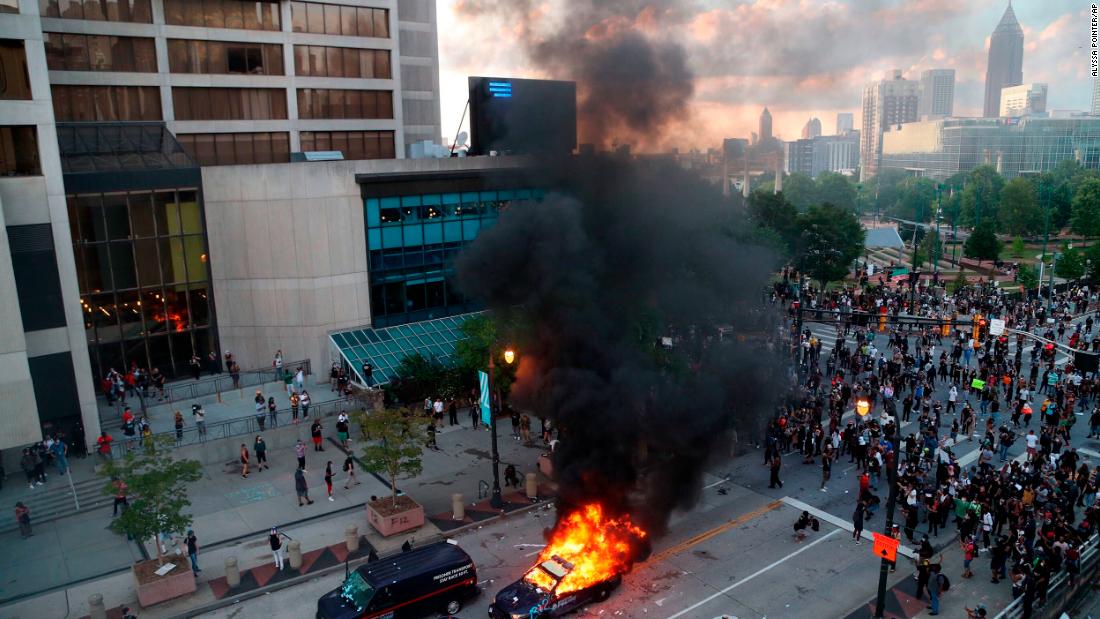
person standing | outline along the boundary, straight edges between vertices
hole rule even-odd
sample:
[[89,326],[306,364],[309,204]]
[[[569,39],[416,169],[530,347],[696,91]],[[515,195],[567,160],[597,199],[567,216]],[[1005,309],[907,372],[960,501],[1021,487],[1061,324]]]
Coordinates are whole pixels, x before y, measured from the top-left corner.
[[196,355],[192,355],[189,363],[191,374],[193,379],[197,381],[200,377],[201,371],[201,362],[200,358]]
[[348,489],[349,484],[353,482],[356,486],[362,483],[357,480],[355,472],[355,460],[352,455],[348,454],[344,461],[343,468],[344,471],[347,475],[344,486],[344,489]]
[[189,529],[187,532],[186,542],[188,554],[193,572],[194,576],[196,576],[203,571],[197,566],[197,557],[198,547],[197,538],[193,530]]
[[240,460],[242,467],[242,478],[247,478],[249,470],[249,452],[245,444],[242,443],[240,446]]
[[261,431],[265,429],[266,400],[263,396],[261,391],[257,390],[254,397],[255,409],[255,414],[257,422]]
[[58,469],[59,475],[64,475],[68,470],[68,464],[67,459],[68,451],[68,447],[66,443],[58,437],[56,437],[50,447],[50,453],[53,455],[55,464]]
[[25,506],[23,502],[19,501],[15,504],[15,517],[20,531],[21,537],[25,539],[33,535],[30,516],[30,509]]
[[266,468],[270,468],[267,462],[266,453],[266,444],[262,436],[258,436],[255,438],[253,450],[255,453],[257,461],[257,467],[256,471],[259,472]]
[[276,526],[271,528],[269,535],[269,543],[274,559],[276,568],[281,571],[284,566],[282,538],[291,539],[279,531]]
[[453,426],[458,425],[457,406],[455,400],[451,399],[449,403],[448,408],[449,425]]
[[827,491],[827,484],[831,476],[832,456],[831,450],[827,450],[822,457],[822,479],[820,489],[823,493]]
[[860,499],[857,503],[853,516],[853,538],[856,544],[857,545],[862,545],[861,537],[864,525],[864,502]]
[[267,408],[269,419],[273,428],[278,427],[277,414],[277,404],[274,397],[272,396],[268,398],[267,404]]
[[306,466],[305,461],[306,449],[302,440],[298,439],[294,447],[294,451],[297,458],[298,468],[300,470],[304,470]]
[[183,432],[184,420],[182,414],[178,409],[174,413],[174,423],[177,446],[182,440],[183,436]]
[[298,393],[301,393],[304,389],[304,382],[305,378],[304,369],[301,367],[299,367],[296,372],[294,378],[294,384]]
[[296,425],[299,423],[299,415],[300,397],[297,392],[292,392],[289,399],[292,413],[292,423]]
[[928,590],[930,599],[930,603],[928,607],[930,611],[929,615],[935,616],[939,614],[940,600],[940,596],[943,590],[943,585],[945,577],[941,572],[941,567],[938,563],[931,566],[931,577],[928,583]]
[[342,447],[345,451],[349,449],[348,445],[349,441],[349,419],[345,412],[341,412],[338,417],[336,426],[338,437]]
[[323,427],[320,419],[316,419],[311,425],[311,438],[315,451],[324,451],[322,444],[323,436]]
[[300,397],[300,401],[302,412],[303,419],[309,419],[309,410],[311,402],[311,398],[306,390],[303,390]]
[[332,461],[327,461],[325,470],[324,479],[326,486],[327,493],[329,502],[334,501],[333,494],[333,480]]
[[[299,506],[306,504],[312,505],[315,502],[309,498],[308,491],[308,484],[304,474],[304,469],[299,468],[294,472],[295,484],[295,488]],[[302,503],[304,499],[307,503]]]
[[769,488],[775,488],[777,487],[782,488],[783,484],[779,476],[782,462],[781,461],[781,457],[778,451],[773,456],[770,465],[770,477]]
[[192,407],[192,412],[194,420],[200,439],[206,437],[205,414],[200,404],[194,404]]
[[277,350],[273,362],[273,367],[275,368],[277,380],[283,380],[283,364],[284,364],[282,352],[281,350]]
[[124,512],[128,507],[128,498],[127,500],[128,487],[126,483],[121,479],[115,476],[112,480],[112,485],[114,489],[113,512],[113,517],[118,516],[118,509],[121,504]]
[[96,439],[97,447],[97,451],[100,457],[106,460],[111,459],[111,445],[113,438],[105,431],[101,431],[101,435]]
[[20,460],[21,469],[23,470],[30,489],[34,490],[36,483],[36,478],[34,457],[31,453],[29,448],[24,448],[22,452],[22,456]]

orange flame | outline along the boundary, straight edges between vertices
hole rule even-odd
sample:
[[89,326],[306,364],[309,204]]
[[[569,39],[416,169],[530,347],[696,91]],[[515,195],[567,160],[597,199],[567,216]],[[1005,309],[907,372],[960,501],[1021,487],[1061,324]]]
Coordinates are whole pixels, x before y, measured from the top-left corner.
[[546,591],[553,590],[557,580],[539,566],[557,556],[574,566],[557,585],[556,594],[559,595],[586,588],[605,581],[630,570],[638,554],[641,541],[647,536],[644,531],[630,522],[629,517],[607,518],[601,505],[592,502],[559,521],[546,548],[540,553],[537,564],[523,577],[530,583]]

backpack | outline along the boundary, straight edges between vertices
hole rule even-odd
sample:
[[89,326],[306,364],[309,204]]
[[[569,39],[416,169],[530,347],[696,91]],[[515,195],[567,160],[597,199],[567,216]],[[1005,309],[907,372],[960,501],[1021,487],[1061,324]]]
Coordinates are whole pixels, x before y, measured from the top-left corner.
[[814,532],[818,532],[820,527],[820,524],[818,520],[819,519],[813,518],[811,520],[811,527]]
[[937,576],[941,588],[941,592],[945,592],[949,590],[951,585],[950,581],[946,575],[941,572]]

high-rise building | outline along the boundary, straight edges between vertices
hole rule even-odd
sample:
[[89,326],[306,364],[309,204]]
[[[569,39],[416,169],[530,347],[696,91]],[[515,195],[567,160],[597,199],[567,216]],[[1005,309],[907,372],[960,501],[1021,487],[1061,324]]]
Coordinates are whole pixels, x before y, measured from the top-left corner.
[[1100,77],[1093,77],[1092,88],[1091,108],[1090,113],[1094,116],[1100,116]]
[[950,116],[953,114],[953,102],[955,75],[955,69],[932,69],[922,71],[920,78],[921,85],[920,106],[919,113],[922,119]]
[[841,135],[854,129],[854,117],[853,113],[842,113],[837,113],[836,122],[836,126],[835,135]]
[[815,178],[823,172],[834,172],[852,175],[859,166],[859,143],[858,132],[852,131],[842,135],[830,136],[817,136],[813,138],[806,138],[784,143],[784,168],[787,173],[801,173]]
[[875,175],[881,150],[883,132],[904,123],[915,122],[919,117],[918,109],[920,90],[920,82],[903,79],[901,70],[893,70],[890,77],[864,86],[862,101],[863,105],[862,129],[860,133],[861,144],[860,148],[861,180],[865,180]]
[[1022,69],[1022,62],[1024,46],[1024,35],[1015,15],[1010,1],[1000,21],[991,35],[988,56],[983,117],[990,118],[999,115],[1001,92],[1006,87],[1023,84]]
[[759,143],[768,143],[772,138],[772,117],[766,106],[760,116],[759,123],[759,130],[757,139]]
[[1062,161],[1072,159],[1089,169],[1100,169],[1100,118],[1083,115],[1061,118],[1024,117],[1019,119],[952,118],[906,124],[897,130],[884,134],[880,167],[904,170],[913,175],[943,180],[959,172],[966,172],[980,165],[990,165],[1007,178],[1023,175],[1033,175],[1054,169]]
[[[403,158],[414,141],[441,139],[435,0],[341,0],[321,3],[284,0],[130,0],[0,0],[0,119],[0,316],[1,391],[7,404],[0,430],[0,450],[29,443],[55,430],[94,441],[101,427],[97,399],[100,382],[110,369],[155,368],[170,378],[188,374],[191,357],[219,357],[227,338],[220,336],[215,298],[238,283],[228,265],[248,262],[230,251],[211,252],[203,168],[281,163],[322,156],[361,160]],[[261,303],[232,298],[224,305],[254,333],[280,323],[273,315],[259,318],[260,305],[278,305],[271,296]],[[311,209],[264,210],[266,204],[247,219],[278,221],[300,231],[312,224],[298,215]],[[280,166],[271,165],[267,177],[243,174],[244,167],[225,168],[237,189],[274,183]],[[267,277],[294,272],[307,279],[315,262],[279,256]],[[318,195],[327,189],[305,185],[286,186],[286,196]],[[238,357],[245,368],[270,364],[270,352]],[[232,282],[217,290],[213,282],[219,275]],[[226,247],[245,247],[243,236]]]
[[1033,83],[1007,87],[1003,89],[1001,95],[999,117],[1017,117],[1029,115],[1046,113],[1047,85],[1043,83]]
[[822,133],[822,128],[820,120],[814,116],[805,124],[802,130],[801,137],[804,139],[808,139],[820,136]]

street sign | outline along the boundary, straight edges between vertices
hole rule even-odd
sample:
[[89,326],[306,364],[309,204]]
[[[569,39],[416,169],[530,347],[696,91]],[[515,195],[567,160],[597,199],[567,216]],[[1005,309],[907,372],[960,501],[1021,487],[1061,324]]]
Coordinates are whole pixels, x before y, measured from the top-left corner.
[[492,419],[490,403],[489,384],[489,378],[487,373],[479,370],[480,398],[481,418],[483,423],[487,428],[491,423]]
[[990,319],[990,334],[996,336],[1002,335],[1005,330],[1005,321],[1001,319]]
[[873,551],[876,556],[891,562],[896,562],[897,551],[900,543],[899,540],[887,535],[873,532]]

